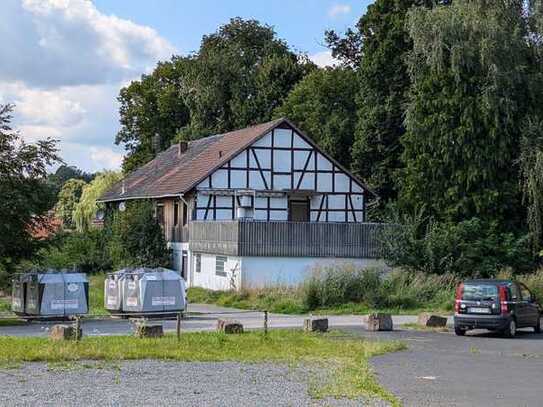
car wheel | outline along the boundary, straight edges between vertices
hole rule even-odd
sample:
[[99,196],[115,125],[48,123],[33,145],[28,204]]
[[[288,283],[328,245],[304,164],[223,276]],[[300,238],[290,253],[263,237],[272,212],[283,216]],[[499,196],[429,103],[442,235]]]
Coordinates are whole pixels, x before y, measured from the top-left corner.
[[537,320],[536,326],[534,328],[535,333],[541,333],[541,316],[539,316]]
[[516,332],[517,328],[515,319],[511,319],[508,324],[507,327],[504,332],[504,336],[509,338],[513,338],[516,336]]
[[459,328],[455,327],[455,334],[458,336],[464,336],[466,332],[466,330]]

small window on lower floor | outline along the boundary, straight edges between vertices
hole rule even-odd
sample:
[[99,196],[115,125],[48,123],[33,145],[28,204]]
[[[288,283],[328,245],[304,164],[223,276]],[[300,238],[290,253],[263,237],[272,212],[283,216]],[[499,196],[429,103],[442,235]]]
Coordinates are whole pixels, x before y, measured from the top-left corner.
[[227,276],[227,274],[225,270],[225,265],[227,261],[227,257],[225,256],[216,256],[216,275],[221,276]]
[[195,254],[195,271],[198,273],[202,272],[201,271],[201,254]]

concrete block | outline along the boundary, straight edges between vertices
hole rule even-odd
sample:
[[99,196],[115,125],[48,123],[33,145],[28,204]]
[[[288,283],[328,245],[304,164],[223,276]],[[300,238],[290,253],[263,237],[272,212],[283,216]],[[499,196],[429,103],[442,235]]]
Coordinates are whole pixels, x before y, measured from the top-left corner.
[[142,324],[136,324],[135,329],[135,336],[139,338],[158,338],[163,336],[164,334],[163,330],[163,326],[159,324],[146,324],[140,323]]
[[422,326],[429,327],[446,327],[447,322],[447,318],[445,317],[440,316],[428,313],[421,313],[418,317],[418,324]]
[[370,331],[393,331],[393,323],[392,318],[390,314],[380,313],[374,313],[366,316],[367,329]]
[[[49,335],[50,339],[55,340],[74,340],[76,339],[75,335],[76,331],[73,325],[58,324],[53,326],[50,331]],[[78,336],[80,340],[82,337],[82,330],[83,329],[79,328],[79,334]]]
[[309,332],[327,332],[328,328],[328,319],[326,318],[308,318],[304,320],[304,331]]
[[217,324],[217,331],[219,332],[223,332],[227,334],[236,334],[243,333],[243,326],[240,322],[236,320],[218,319]]

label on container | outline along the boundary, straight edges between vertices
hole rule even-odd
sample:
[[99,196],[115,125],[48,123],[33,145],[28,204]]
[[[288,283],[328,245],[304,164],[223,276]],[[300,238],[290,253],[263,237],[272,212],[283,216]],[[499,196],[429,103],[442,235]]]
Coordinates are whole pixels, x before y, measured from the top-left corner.
[[73,299],[69,300],[55,300],[51,301],[51,308],[52,310],[73,309],[78,309],[79,307],[79,303],[77,299]]
[[112,280],[112,281],[109,282],[109,288],[114,289],[116,288],[116,282]]
[[107,305],[110,306],[115,306],[117,303],[117,297],[113,296],[109,296],[107,300]]
[[74,293],[78,291],[79,289],[79,285],[74,283],[69,283],[67,286],[67,290],[72,293]]
[[136,289],[136,283],[134,281],[130,281],[129,283],[128,281],[127,287],[128,285],[128,289],[132,290]]
[[152,297],[152,306],[158,306],[171,305],[175,305],[175,298],[174,296],[171,296],[167,297]]
[[129,306],[137,306],[138,304],[138,298],[136,297],[128,297],[126,301],[126,305]]

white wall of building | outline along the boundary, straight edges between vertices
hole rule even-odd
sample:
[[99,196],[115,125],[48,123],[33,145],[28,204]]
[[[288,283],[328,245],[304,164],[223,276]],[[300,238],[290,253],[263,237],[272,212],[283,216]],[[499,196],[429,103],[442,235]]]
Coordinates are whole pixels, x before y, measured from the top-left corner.
[[369,268],[374,267],[385,267],[384,261],[371,259],[335,258],[311,257],[258,257],[242,257],[242,286],[245,288],[283,285],[292,286],[298,285],[308,278],[315,267],[331,265],[346,264],[351,264],[357,267]]
[[[190,260],[190,266],[191,268],[189,285],[199,287],[215,290],[224,290],[239,289],[241,285],[241,262],[240,258],[233,256],[223,256],[227,258],[224,268],[227,276],[217,275],[216,270],[216,261],[217,255],[201,253],[191,253]],[[196,263],[199,254],[201,261],[200,271],[197,270]]]
[[[265,257],[247,256],[243,257],[227,256],[225,267],[226,276],[216,275],[216,255],[204,253],[197,254],[190,252],[189,257],[190,270],[189,275],[189,286],[201,287],[214,290],[227,290],[243,288],[253,288],[271,286],[294,286],[301,283],[310,276],[313,268],[321,266],[344,264],[351,264],[357,267],[369,268],[374,267],[386,267],[381,260],[367,259],[337,258],[307,257]],[[198,273],[196,264],[198,255],[200,256],[201,266]]]

